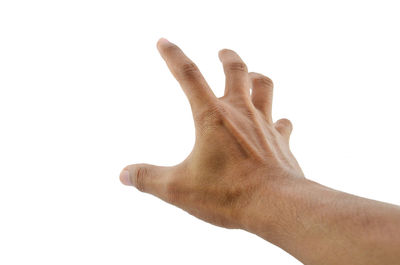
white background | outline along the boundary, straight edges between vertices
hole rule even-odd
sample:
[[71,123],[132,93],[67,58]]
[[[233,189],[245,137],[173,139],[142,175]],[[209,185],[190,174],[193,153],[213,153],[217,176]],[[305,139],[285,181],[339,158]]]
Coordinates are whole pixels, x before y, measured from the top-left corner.
[[400,68],[399,9],[393,1],[130,1],[36,1],[0,0],[0,264],[232,264],[300,264],[283,251],[255,236],[242,231],[218,228],[203,222],[156,198],[119,184],[119,171],[127,164],[144,162],[162,165],[177,164],[188,155],[194,143],[194,130],[188,101],[155,49],[158,37],[165,37],[179,45],[198,65],[218,96],[223,95],[224,77],[217,53],[220,48],[235,49],[248,64],[249,70],[264,73],[273,79],[275,84],[274,119],[285,117],[292,120],[294,127],[291,146],[307,177],[328,186],[369,198],[400,204],[399,185],[399,158]]

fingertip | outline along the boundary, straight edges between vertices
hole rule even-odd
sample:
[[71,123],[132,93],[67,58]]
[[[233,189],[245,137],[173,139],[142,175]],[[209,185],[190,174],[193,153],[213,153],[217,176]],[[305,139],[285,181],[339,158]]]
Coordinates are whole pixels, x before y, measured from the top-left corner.
[[126,169],[124,169],[120,174],[120,179],[121,183],[128,186],[132,186],[132,183],[130,178],[130,174],[128,170]]
[[254,72],[250,72],[248,73],[250,78],[251,79],[253,79],[261,74]]
[[277,123],[282,124],[285,126],[289,127],[290,128],[294,127],[293,126],[292,123],[289,119],[285,118],[281,118],[283,119],[278,120]]
[[291,121],[285,118],[284,118],[275,122],[275,127],[280,133],[289,137],[293,129],[293,125]]
[[249,79],[253,82],[257,82],[263,85],[264,89],[265,87],[269,88],[273,88],[274,85],[272,79],[260,73],[254,72],[249,72]]
[[166,44],[170,43],[167,39],[162,37],[162,38],[159,39],[157,43],[160,44]]
[[157,42],[157,48],[160,49],[160,47],[171,44],[171,42],[165,38],[160,38]]
[[220,50],[219,49],[218,56],[220,60],[221,62],[222,60],[223,54],[228,52],[232,52],[233,51],[226,48],[224,48]]

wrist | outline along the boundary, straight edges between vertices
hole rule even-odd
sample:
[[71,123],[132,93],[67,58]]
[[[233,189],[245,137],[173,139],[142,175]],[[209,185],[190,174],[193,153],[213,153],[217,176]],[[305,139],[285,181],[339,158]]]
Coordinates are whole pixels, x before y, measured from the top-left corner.
[[282,247],[285,245],[285,241],[290,240],[289,235],[292,237],[300,237],[304,231],[304,226],[302,223],[302,216],[308,212],[311,212],[311,205],[309,195],[312,190],[322,186],[312,181],[302,178],[285,178],[280,180],[266,182],[259,186],[244,211],[241,222],[243,229],[259,236],[276,245]]

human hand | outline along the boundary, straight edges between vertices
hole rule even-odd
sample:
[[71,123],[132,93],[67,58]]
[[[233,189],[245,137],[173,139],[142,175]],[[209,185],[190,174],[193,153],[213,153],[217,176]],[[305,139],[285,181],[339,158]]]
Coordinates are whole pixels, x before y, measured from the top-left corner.
[[123,184],[134,186],[141,191],[150,193],[185,210],[194,216],[216,225],[231,228],[245,228],[247,210],[258,202],[261,195],[264,200],[270,190],[280,186],[281,182],[290,179],[305,178],[289,147],[289,140],[292,129],[292,123],[284,118],[273,123],[271,112],[273,83],[269,78],[257,73],[248,73],[247,66],[233,50],[224,49],[219,52],[219,58],[222,62],[226,78],[225,95],[219,98],[215,96],[195,64],[175,45],[162,38],[157,44],[160,53],[187,96],[191,105],[195,126],[196,138],[193,150],[185,160],[176,166],[163,167],[146,164],[136,164],[128,166],[121,172],[120,179]]
[[329,265],[346,264],[399,264],[400,229],[398,225],[400,221],[400,208],[394,205],[366,199],[332,189],[306,179],[289,147],[289,139],[292,129],[290,121],[282,119],[273,123],[271,114],[272,94],[272,81],[263,75],[255,73],[248,73],[246,65],[235,52],[226,49],[219,51],[219,57],[223,65],[226,78],[225,96],[217,98],[209,87],[195,64],[187,58],[177,46],[161,38],[156,45],[172,73],[178,81],[189,99],[195,123],[196,141],[193,149],[189,156],[179,164],[168,168],[146,164],[136,164],[128,166],[121,172],[120,179],[123,184],[135,186],[140,190],[154,195],[185,210],[195,216],[213,224],[228,228],[241,228],[257,235],[280,247],[307,265],[325,264]]

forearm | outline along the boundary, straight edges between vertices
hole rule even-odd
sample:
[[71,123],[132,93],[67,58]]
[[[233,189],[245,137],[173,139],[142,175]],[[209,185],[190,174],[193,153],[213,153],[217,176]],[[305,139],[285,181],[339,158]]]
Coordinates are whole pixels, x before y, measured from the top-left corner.
[[244,219],[245,229],[282,248],[307,265],[334,264],[397,264],[400,259],[400,207],[359,197],[331,189],[314,182],[304,179],[297,179],[279,183],[270,182],[268,186],[261,189],[255,199],[248,207]]

